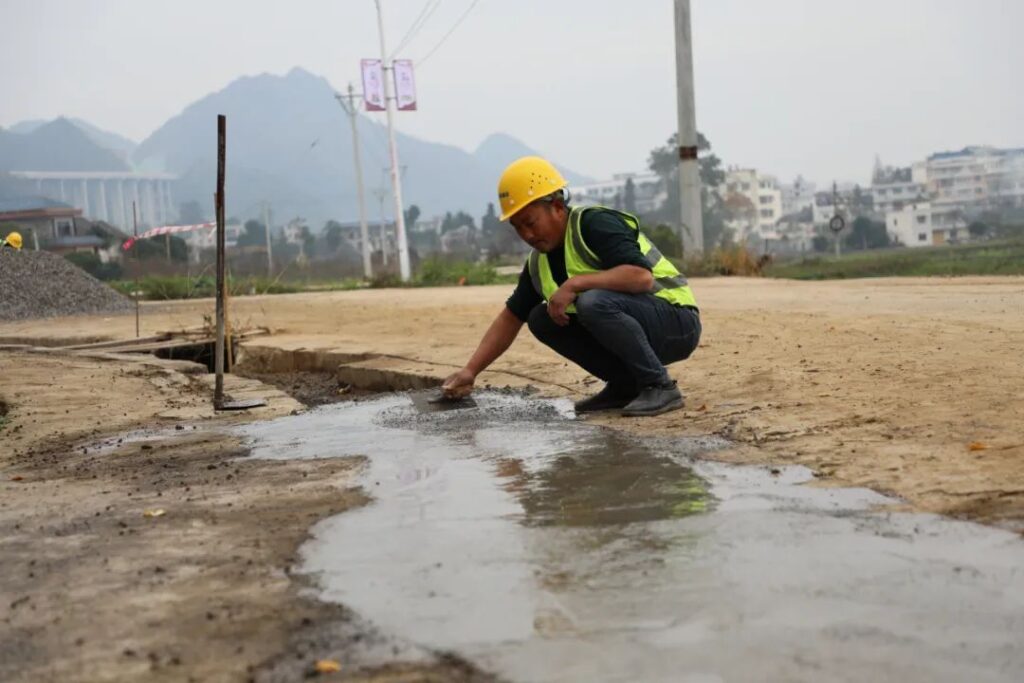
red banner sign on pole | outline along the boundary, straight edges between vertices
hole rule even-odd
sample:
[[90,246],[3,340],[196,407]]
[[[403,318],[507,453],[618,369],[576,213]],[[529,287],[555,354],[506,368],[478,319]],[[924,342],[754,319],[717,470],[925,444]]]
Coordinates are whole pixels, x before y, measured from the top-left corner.
[[384,111],[386,107],[385,99],[382,61],[378,59],[362,59],[361,68],[363,88],[363,96],[367,111]]
[[402,59],[393,61],[393,67],[395,87],[397,102],[397,108],[401,111],[415,111],[417,107],[413,65],[411,60]]

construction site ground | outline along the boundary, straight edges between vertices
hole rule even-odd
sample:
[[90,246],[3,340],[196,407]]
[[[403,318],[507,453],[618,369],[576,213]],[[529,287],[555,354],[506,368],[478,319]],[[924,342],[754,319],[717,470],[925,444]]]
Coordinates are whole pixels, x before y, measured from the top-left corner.
[[[462,365],[510,291],[508,286],[431,289],[386,289],[248,297],[231,300],[230,315],[234,330],[267,328],[270,333],[246,340],[239,358],[246,374],[278,383],[231,375],[226,389],[236,398],[262,396],[270,405],[242,414],[214,413],[211,377],[195,364],[96,351],[68,352],[56,346],[135,337],[134,315],[20,321],[0,324],[0,351],[0,595],[0,680],[125,680],[145,674],[160,680],[290,680],[330,653],[327,643],[386,642],[386,635],[368,633],[346,609],[315,601],[289,573],[313,522],[367,502],[366,493],[352,486],[359,459],[246,460],[240,441],[196,426],[284,416],[308,404],[360,395],[367,390],[429,387]],[[1024,531],[1024,364],[1024,278],[893,279],[817,282],[724,278],[693,281],[705,325],[701,346],[690,360],[669,367],[687,397],[685,409],[653,418],[589,417],[590,421],[623,430],[670,436],[722,435],[734,445],[710,457],[736,463],[803,464],[819,474],[815,485],[867,487],[899,498],[904,509],[938,513]],[[525,328],[513,348],[478,379],[478,386],[533,388],[540,395],[579,398],[601,385],[536,342]],[[389,665],[338,674],[344,680],[489,680],[463,661],[441,656],[416,665]],[[212,300],[142,304],[141,335],[197,327],[213,314]],[[309,391],[296,390],[308,371],[336,377]],[[156,430],[151,441],[116,440],[134,430]]]

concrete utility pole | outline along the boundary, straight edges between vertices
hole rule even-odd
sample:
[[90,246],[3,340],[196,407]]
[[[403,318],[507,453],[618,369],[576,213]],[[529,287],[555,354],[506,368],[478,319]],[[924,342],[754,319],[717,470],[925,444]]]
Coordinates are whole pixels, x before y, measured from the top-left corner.
[[675,0],[676,56],[678,116],[678,136],[680,201],[683,247],[687,256],[703,252],[703,228],[698,153],[698,141],[695,117],[694,77],[690,12],[690,0]]
[[398,154],[393,123],[393,100],[391,92],[391,80],[393,76],[393,66],[389,66],[388,57],[385,42],[384,24],[381,4],[381,0],[375,0],[377,10],[381,52],[382,65],[385,72],[383,79],[389,138],[390,160],[390,169],[395,207],[395,216],[400,268],[400,275],[403,282],[409,281],[411,276],[408,248],[405,227]]
[[388,238],[384,212],[384,201],[387,195],[386,188],[377,188],[374,193],[378,200],[379,204],[379,220],[378,229],[382,255],[382,266],[386,268],[389,264],[388,253]]
[[271,235],[270,212],[270,206],[269,202],[264,202],[263,207],[263,214],[265,229],[267,260],[267,274],[268,278],[273,278],[272,242]]
[[348,96],[335,95],[349,117],[352,131],[353,149],[359,207],[360,227],[364,276],[368,280],[372,279],[372,262],[366,211],[359,139],[357,127],[357,108],[355,103],[358,98],[351,83],[348,84]]

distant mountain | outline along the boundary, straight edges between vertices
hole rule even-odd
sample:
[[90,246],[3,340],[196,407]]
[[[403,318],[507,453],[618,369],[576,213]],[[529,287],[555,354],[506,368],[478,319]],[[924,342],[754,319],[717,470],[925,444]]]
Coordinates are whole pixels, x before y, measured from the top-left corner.
[[40,119],[19,122],[12,125],[7,129],[10,132],[22,134],[28,134],[34,132],[35,130],[49,122],[50,121]]
[[[80,118],[68,118],[68,120],[81,130],[95,143],[99,146],[114,152],[121,159],[128,162],[136,147],[137,143],[121,135],[101,129]],[[16,133],[29,134],[50,122],[43,120],[31,120],[17,123],[11,126],[8,130]]]
[[[157,130],[134,150],[134,164],[147,170],[172,172],[181,176],[175,191],[175,202],[198,201],[210,215],[216,168],[216,114],[227,115],[227,213],[242,218],[258,215],[262,201],[271,201],[277,221],[302,216],[317,230],[328,219],[350,220],[358,215],[349,124],[329,82],[298,67],[284,76],[264,75],[239,78],[220,91],[198,100]],[[524,154],[533,153],[526,145],[506,135],[491,136],[472,154],[456,147],[427,141],[398,132],[397,136],[403,170],[404,205],[418,204],[425,216],[461,209],[480,216],[494,197],[496,178],[505,164]],[[364,172],[371,219],[393,214],[389,197],[378,203],[374,189],[390,187],[386,171],[388,155],[386,127],[362,114],[358,115]],[[565,169],[566,176],[581,177]]]
[[98,145],[80,128],[67,119],[60,118],[36,127],[27,134],[0,130],[0,171],[126,171],[130,166],[113,152]]
[[[539,152],[532,149],[518,139],[503,133],[497,133],[489,136],[480,144],[474,153],[474,157],[492,171],[492,176],[496,184],[499,175],[509,162],[524,156],[545,156]],[[572,185],[591,183],[593,179],[579,174],[569,169],[558,166],[567,181]]]

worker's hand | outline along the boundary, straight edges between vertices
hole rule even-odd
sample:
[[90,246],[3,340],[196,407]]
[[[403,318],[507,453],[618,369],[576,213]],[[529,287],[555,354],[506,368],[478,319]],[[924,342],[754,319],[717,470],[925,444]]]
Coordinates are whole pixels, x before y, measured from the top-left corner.
[[565,326],[569,324],[570,320],[566,312],[567,307],[573,303],[577,297],[577,293],[567,280],[551,297],[548,302],[547,310],[550,317],[558,326]]
[[475,375],[469,370],[464,368],[449,376],[442,384],[442,392],[445,397],[454,399],[467,396],[472,392],[475,379]]

